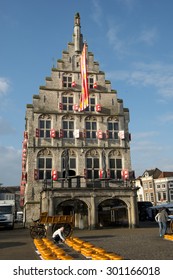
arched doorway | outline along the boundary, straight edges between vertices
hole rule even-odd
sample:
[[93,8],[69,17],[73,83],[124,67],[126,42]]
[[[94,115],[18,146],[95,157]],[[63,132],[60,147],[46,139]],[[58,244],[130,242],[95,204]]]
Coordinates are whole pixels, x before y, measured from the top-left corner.
[[100,227],[119,226],[128,226],[128,211],[126,203],[124,201],[114,198],[116,199],[109,199],[105,200],[98,205],[98,217],[99,225]]
[[62,202],[58,205],[57,206],[55,211],[57,215],[74,215],[75,219],[75,228],[84,229],[84,228],[88,228],[88,208],[86,203],[81,200],[77,199],[73,199],[75,200],[67,200]]

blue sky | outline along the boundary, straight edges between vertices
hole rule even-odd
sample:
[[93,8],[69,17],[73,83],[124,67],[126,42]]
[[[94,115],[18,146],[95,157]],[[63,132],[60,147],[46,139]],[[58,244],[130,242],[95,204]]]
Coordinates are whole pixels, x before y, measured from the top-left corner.
[[61,1],[53,0],[46,1],[40,0],[8,0],[4,1],[0,0],[0,7],[0,139],[0,182],[4,185],[19,185],[21,173],[21,153],[23,134],[25,127],[25,112],[26,104],[32,103],[32,96],[39,93],[39,85],[45,85],[45,77],[51,75],[51,68],[56,64],[56,60],[61,58],[62,52],[72,40],[75,13],[79,11],[81,19],[81,31],[90,51],[94,53],[95,61],[99,62],[101,70],[105,72],[106,79],[110,79],[113,89],[118,90],[118,98],[123,99],[125,107],[130,109],[130,120],[129,129],[132,135],[131,148],[131,156],[132,166],[137,176],[142,174],[146,169],[159,168],[164,171],[173,171],[173,55],[173,38],[172,33],[173,19],[172,15],[173,7],[173,0],[90,0],[86,1],[78,0]]

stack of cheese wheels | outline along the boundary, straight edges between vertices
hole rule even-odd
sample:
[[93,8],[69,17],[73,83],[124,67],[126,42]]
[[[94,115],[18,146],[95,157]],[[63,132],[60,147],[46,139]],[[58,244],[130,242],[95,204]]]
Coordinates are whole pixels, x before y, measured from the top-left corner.
[[165,234],[164,237],[165,239],[173,241],[173,235],[169,234]]
[[66,253],[63,249],[57,248],[58,249],[54,249],[53,251],[57,258],[60,259],[61,259],[62,256],[66,255]]
[[105,256],[109,258],[111,260],[123,260],[123,257],[115,253],[106,253]]

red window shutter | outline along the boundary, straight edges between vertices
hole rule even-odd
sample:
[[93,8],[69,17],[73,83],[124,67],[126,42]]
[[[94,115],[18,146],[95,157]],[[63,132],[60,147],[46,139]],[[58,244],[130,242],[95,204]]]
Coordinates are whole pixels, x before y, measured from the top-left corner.
[[21,182],[21,186],[25,187],[26,185],[26,181],[22,180]]
[[52,170],[52,177],[53,181],[57,181],[58,177],[58,172],[56,170]]
[[56,138],[56,133],[55,129],[51,129],[50,132],[50,137],[52,138]]
[[103,139],[103,134],[102,130],[98,130],[97,133],[97,138],[99,139]]
[[100,104],[96,104],[96,110],[97,112],[101,112],[101,105]]
[[22,185],[20,187],[20,196],[24,196],[25,192],[25,187],[26,186]]
[[27,181],[27,173],[26,172],[22,172],[22,180]]
[[99,178],[101,179],[103,176],[103,170],[101,170],[103,169],[99,170]]
[[24,139],[28,139],[28,132],[26,131],[24,131]]
[[37,127],[36,130],[36,135],[34,136],[39,137],[40,135],[40,131]]
[[59,138],[63,138],[64,137],[64,133],[63,129],[60,129],[59,134]]
[[129,177],[129,171],[126,169],[125,169],[121,171],[121,175],[124,180],[128,179]]
[[73,110],[76,111],[78,111],[79,107],[78,104],[74,104],[73,106]]
[[20,198],[20,207],[23,207],[24,205],[24,198]]
[[23,151],[22,154],[22,160],[25,159],[26,159],[27,155],[26,151]]
[[110,138],[109,137],[109,130],[106,130],[105,135],[106,135],[106,139]]
[[86,138],[86,129],[84,129],[83,132],[83,138]]
[[34,180],[38,180],[38,169],[34,169]]
[[93,87],[95,90],[98,86],[96,82],[94,82]]
[[22,142],[23,150],[25,148],[26,150],[27,146],[27,139],[23,139],[25,140]]
[[26,167],[26,161],[22,160],[22,171],[25,171]]
[[76,82],[74,80],[72,83],[72,87],[76,87]]
[[84,169],[84,178],[87,179],[87,169]]
[[63,110],[63,104],[61,103],[59,103],[59,110]]

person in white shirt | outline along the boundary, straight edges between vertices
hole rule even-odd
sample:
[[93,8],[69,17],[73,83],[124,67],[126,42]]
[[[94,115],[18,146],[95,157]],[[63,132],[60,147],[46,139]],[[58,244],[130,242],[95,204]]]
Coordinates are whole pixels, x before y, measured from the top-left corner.
[[163,209],[161,209],[155,217],[156,222],[159,224],[159,231],[160,237],[164,236],[166,232],[167,228],[168,213],[167,212],[164,207]]
[[64,227],[62,227],[60,228],[53,233],[52,238],[53,238],[55,242],[64,242],[65,240],[64,236],[63,238]]

